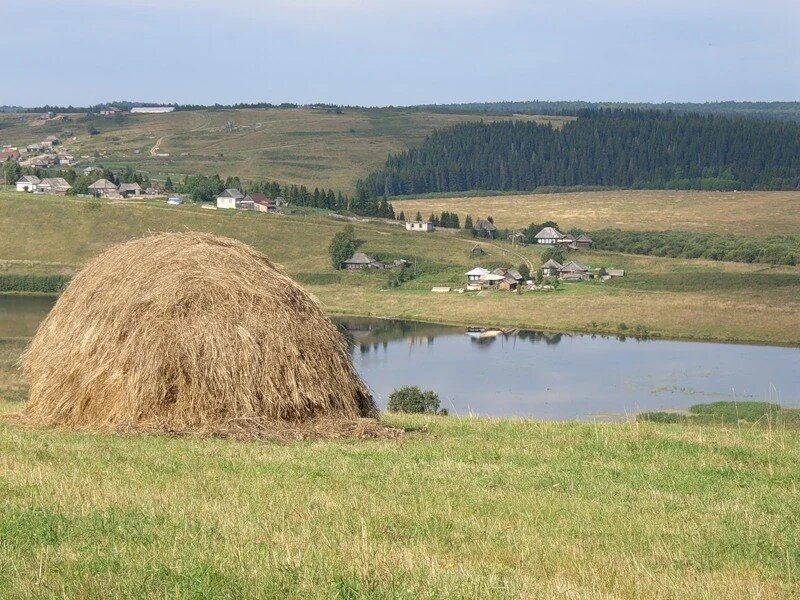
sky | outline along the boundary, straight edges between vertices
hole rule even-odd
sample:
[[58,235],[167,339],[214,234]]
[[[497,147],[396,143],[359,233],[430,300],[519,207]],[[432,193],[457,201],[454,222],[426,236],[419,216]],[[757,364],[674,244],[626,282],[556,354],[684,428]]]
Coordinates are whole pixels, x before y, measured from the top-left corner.
[[0,0],[5,47],[16,49],[6,59],[0,84],[0,105],[87,105],[114,100],[191,103],[286,102],[378,106],[504,100],[570,100],[656,102],[696,102],[726,100],[800,100],[800,0],[785,0],[125,0],[39,0],[34,12],[26,1]]

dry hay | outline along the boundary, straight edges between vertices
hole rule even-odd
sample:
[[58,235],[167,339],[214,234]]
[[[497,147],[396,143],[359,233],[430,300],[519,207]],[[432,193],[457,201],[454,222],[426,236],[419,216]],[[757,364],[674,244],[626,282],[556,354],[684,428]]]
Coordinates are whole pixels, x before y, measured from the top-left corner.
[[30,385],[30,398],[20,419],[28,423],[63,426],[72,428],[153,431],[180,434],[289,437],[354,435],[373,438],[380,430],[370,392],[354,371],[342,336],[324,314],[320,304],[264,256],[239,241],[195,233],[154,235],[115,246],[94,259],[75,277],[40,327],[22,360]]

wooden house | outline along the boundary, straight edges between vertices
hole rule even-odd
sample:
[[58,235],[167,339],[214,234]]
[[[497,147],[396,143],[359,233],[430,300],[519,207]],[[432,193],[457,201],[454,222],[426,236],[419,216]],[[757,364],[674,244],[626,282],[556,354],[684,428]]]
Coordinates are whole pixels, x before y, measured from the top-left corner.
[[534,236],[537,244],[556,244],[565,237],[559,231],[552,227],[545,227]]
[[586,234],[581,234],[576,238],[574,242],[578,249],[588,249],[592,247],[593,242]]
[[558,276],[561,269],[563,265],[552,259],[550,259],[541,266],[541,270],[544,277],[554,277]]
[[90,194],[96,197],[116,197],[118,194],[118,186],[112,182],[106,179],[99,179],[87,187]]
[[67,181],[63,178],[57,177],[55,178],[46,178],[41,180],[37,185],[35,191],[38,193],[57,195],[65,195],[71,187]]
[[562,280],[589,280],[592,276],[590,269],[585,265],[576,261],[572,261],[562,266],[559,270],[559,275]]
[[496,237],[497,228],[492,222],[487,219],[480,219],[475,222],[474,226],[474,230],[476,231],[478,236],[480,236],[492,239]]
[[357,252],[341,264],[347,271],[359,270],[369,268],[374,268],[381,269],[386,268],[384,264],[370,257],[363,253]]

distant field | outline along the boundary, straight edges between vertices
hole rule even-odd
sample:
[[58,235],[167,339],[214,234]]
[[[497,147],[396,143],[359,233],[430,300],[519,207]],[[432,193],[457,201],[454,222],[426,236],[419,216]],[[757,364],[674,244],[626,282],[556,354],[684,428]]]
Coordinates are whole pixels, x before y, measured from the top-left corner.
[[[341,114],[311,109],[236,110],[175,112],[161,115],[127,115],[122,120],[98,118],[90,122],[101,132],[96,136],[87,135],[88,122],[75,115],[72,123],[44,124],[33,115],[0,114],[0,142],[24,147],[51,134],[61,135],[66,149],[80,159],[80,165],[99,164],[114,167],[130,165],[153,176],[218,173],[224,176],[234,175],[253,180],[271,180],[351,191],[356,180],[383,165],[389,153],[398,152],[420,141],[435,128],[448,126],[467,120],[515,118],[551,122],[557,125],[571,118],[526,116],[502,117],[434,113],[408,109],[347,109]],[[73,141],[63,133],[70,130],[77,139]],[[150,155],[158,143],[155,154],[169,153],[168,157]]]
[[541,262],[541,248],[512,248],[508,243],[485,244],[486,257],[473,259],[469,252],[476,241],[439,232],[430,235],[410,234],[398,225],[375,221],[355,224],[365,252],[383,259],[406,258],[418,264],[420,276],[397,289],[387,290],[388,272],[346,273],[332,270],[326,249],[334,233],[344,227],[342,222],[317,214],[285,216],[203,210],[194,206],[171,208],[159,202],[93,204],[83,199],[39,197],[11,192],[0,194],[0,271],[9,274],[67,274],[110,245],[153,231],[198,230],[237,238],[262,250],[320,298],[330,312],[415,319],[447,323],[477,324],[557,330],[617,332],[623,322],[630,331],[639,327],[658,335],[686,338],[800,344],[800,267],[770,268],[764,265],[634,256],[594,251],[576,253],[573,257],[595,267],[626,269],[626,277],[612,283],[567,284],[556,293],[431,294],[431,286],[464,286],[464,272],[475,266],[516,266],[526,261],[537,267]]
[[628,230],[673,230],[760,236],[779,234],[797,235],[800,231],[800,192],[719,192],[627,190],[475,197],[393,200],[396,211],[403,210],[408,217],[419,211],[426,217],[432,212],[440,213],[444,210],[458,213],[463,221],[464,215],[471,214],[473,219],[491,215],[499,228],[522,228],[533,222],[556,221],[564,228],[577,227],[588,230],[607,228],[616,228]]

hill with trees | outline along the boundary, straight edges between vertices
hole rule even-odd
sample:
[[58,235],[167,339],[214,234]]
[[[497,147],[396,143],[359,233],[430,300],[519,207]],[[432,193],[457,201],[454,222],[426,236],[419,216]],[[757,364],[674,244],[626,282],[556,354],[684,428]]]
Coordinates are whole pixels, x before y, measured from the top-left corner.
[[464,123],[432,132],[419,147],[389,156],[384,168],[368,177],[365,184],[372,194],[392,196],[425,193],[476,190],[532,190],[546,186],[600,186],[641,189],[768,190],[792,190],[800,188],[800,124],[773,121],[651,111],[599,109],[581,111],[577,119],[559,128],[522,121]]

